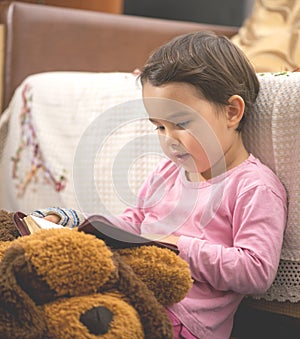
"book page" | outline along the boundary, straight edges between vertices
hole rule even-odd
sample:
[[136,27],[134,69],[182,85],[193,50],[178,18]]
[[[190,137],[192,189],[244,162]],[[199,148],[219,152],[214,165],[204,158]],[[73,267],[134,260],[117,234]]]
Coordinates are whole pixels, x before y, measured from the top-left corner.
[[62,225],[56,224],[49,221],[43,218],[32,216],[34,215],[30,215],[26,217],[26,218],[30,217],[38,226],[38,227],[43,229],[60,228],[65,228]]
[[23,221],[25,222],[27,226],[30,233],[31,234],[35,233],[36,231],[40,230],[40,228],[38,224],[32,219],[30,215],[25,217],[24,217]]

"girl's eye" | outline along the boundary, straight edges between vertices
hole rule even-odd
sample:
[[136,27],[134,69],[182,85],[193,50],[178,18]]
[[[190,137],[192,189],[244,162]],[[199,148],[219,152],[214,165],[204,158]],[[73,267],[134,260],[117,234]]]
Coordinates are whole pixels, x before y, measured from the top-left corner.
[[164,126],[160,125],[158,126],[156,126],[155,130],[160,130],[161,131],[165,129]]
[[184,122],[177,123],[176,126],[182,128],[186,128],[187,126],[190,122],[191,121],[182,121]]

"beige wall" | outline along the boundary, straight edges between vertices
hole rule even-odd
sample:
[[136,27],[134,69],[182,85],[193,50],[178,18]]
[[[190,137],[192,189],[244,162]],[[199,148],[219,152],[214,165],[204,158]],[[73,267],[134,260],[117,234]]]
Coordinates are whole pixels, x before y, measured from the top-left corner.
[[2,108],[2,104],[3,88],[3,78],[4,60],[4,25],[0,25],[0,108]]

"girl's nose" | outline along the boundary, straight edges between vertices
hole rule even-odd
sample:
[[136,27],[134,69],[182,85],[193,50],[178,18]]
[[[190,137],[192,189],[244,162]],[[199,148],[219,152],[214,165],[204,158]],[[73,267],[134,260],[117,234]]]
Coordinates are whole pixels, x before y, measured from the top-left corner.
[[165,128],[165,136],[169,138],[170,139],[177,139],[177,134],[175,129],[171,128]]
[[166,146],[171,147],[178,146],[180,143],[179,139],[177,137],[176,133],[172,132],[167,132],[163,137],[162,135],[163,140],[162,140],[165,144]]

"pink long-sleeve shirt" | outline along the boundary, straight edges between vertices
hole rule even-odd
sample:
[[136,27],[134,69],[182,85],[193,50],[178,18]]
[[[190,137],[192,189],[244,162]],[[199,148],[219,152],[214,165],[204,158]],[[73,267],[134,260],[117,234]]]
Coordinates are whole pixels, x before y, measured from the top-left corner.
[[210,180],[201,182],[189,182],[186,178],[184,171],[169,160],[164,160],[150,176],[139,193],[137,206],[127,208],[121,216],[108,218],[110,222],[135,233],[147,233],[170,234],[179,236],[178,245],[181,258],[188,262],[194,281],[193,287],[184,300],[169,308],[198,339],[222,339],[229,338],[232,328],[234,314],[244,295],[264,293],[269,287],[275,276],[279,261],[286,220],[286,193],[284,187],[273,172],[251,154],[246,161],[222,175]]

